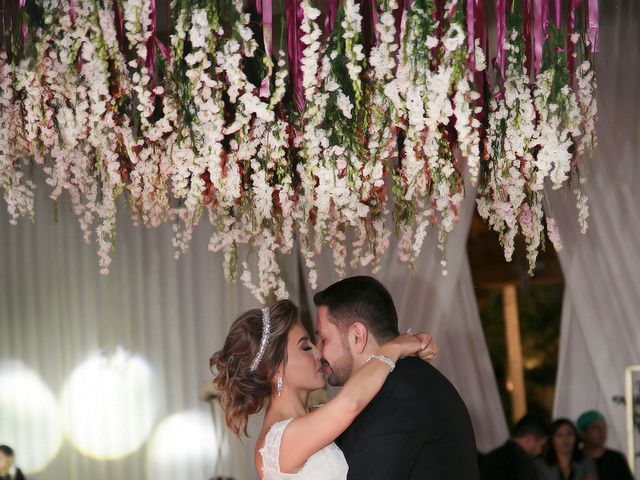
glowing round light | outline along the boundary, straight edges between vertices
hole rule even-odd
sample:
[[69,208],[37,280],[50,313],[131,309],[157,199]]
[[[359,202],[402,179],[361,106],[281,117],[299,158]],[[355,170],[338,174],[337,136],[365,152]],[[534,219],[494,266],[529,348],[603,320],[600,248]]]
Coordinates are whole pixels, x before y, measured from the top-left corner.
[[144,358],[128,354],[119,348],[113,356],[97,355],[91,357],[75,369],[63,388],[60,402],[65,429],[70,440],[79,451],[88,456],[98,459],[117,459],[133,453],[144,443],[153,427],[157,412],[154,375]]
[[147,479],[152,480],[173,480],[177,478],[210,478],[214,471],[217,459],[218,445],[210,413],[193,410],[172,415],[161,422],[156,429],[147,447]]
[[16,463],[25,473],[32,474],[43,470],[58,453],[63,441],[63,433],[59,418],[59,412],[56,400],[50,389],[35,372],[17,360],[0,362],[0,436],[1,442],[11,446],[16,454]]

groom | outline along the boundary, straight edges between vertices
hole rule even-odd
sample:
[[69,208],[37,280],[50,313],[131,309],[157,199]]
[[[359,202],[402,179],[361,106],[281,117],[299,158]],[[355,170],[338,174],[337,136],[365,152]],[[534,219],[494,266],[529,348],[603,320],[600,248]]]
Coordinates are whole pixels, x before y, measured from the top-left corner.
[[[376,397],[337,441],[349,465],[348,480],[402,480],[406,479],[453,480],[475,480],[479,479],[474,432],[466,406],[451,383],[431,365],[416,358],[408,358],[399,361]],[[390,294],[381,283],[370,277],[358,276],[344,279],[317,293],[313,298],[317,308],[316,331],[330,385],[340,386],[385,342],[399,335],[397,314]]]

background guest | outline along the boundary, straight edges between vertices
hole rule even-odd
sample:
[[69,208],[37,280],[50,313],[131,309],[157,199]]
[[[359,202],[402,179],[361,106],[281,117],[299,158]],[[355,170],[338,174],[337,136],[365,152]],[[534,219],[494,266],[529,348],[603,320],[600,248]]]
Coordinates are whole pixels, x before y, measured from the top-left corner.
[[533,460],[541,454],[548,437],[549,428],[547,422],[535,415],[530,414],[523,417],[514,427],[511,439],[502,446],[491,452],[483,459],[480,467],[482,480],[536,480],[540,478]]
[[579,447],[577,429],[570,420],[563,418],[555,421],[552,425],[546,452],[544,456],[536,461],[541,480],[597,480],[596,466],[593,460],[585,456]]
[[599,480],[633,480],[629,466],[624,456],[619,452],[605,448],[605,444],[607,439],[607,426],[604,418],[597,410],[592,410],[584,413],[578,418],[577,425],[584,441],[584,454],[595,461]]
[[15,467],[15,457],[13,449],[5,445],[0,445],[0,480],[26,480],[19,468]]

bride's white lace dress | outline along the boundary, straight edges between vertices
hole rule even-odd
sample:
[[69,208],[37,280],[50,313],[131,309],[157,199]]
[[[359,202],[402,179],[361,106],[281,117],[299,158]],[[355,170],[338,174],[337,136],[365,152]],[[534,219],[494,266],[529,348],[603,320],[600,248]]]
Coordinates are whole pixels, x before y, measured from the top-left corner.
[[333,442],[310,457],[302,468],[295,474],[281,473],[279,462],[280,446],[284,430],[292,419],[288,419],[274,424],[266,435],[264,447],[260,451],[263,462],[263,480],[282,480],[286,479],[301,480],[346,480],[348,465],[342,452]]

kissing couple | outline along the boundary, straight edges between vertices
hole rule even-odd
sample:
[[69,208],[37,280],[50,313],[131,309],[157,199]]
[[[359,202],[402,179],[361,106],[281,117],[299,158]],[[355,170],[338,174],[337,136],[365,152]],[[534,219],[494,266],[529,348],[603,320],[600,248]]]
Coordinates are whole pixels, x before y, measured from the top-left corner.
[[[397,313],[391,296],[382,284],[372,277],[357,276],[344,279],[315,294],[313,299],[317,309],[315,328],[316,344],[300,322],[298,308],[288,300],[281,300],[267,308],[248,310],[235,320],[226,338],[223,348],[211,357],[210,364],[228,427],[237,435],[247,434],[247,418],[265,409],[264,421],[256,443],[255,466],[261,480],[401,480],[406,479],[453,480],[475,480],[479,479],[474,432],[466,406],[451,383],[428,362],[437,354],[437,346],[428,333],[399,335]],[[307,403],[311,391],[325,388],[326,383],[342,387],[337,395],[319,408],[309,410]]]

